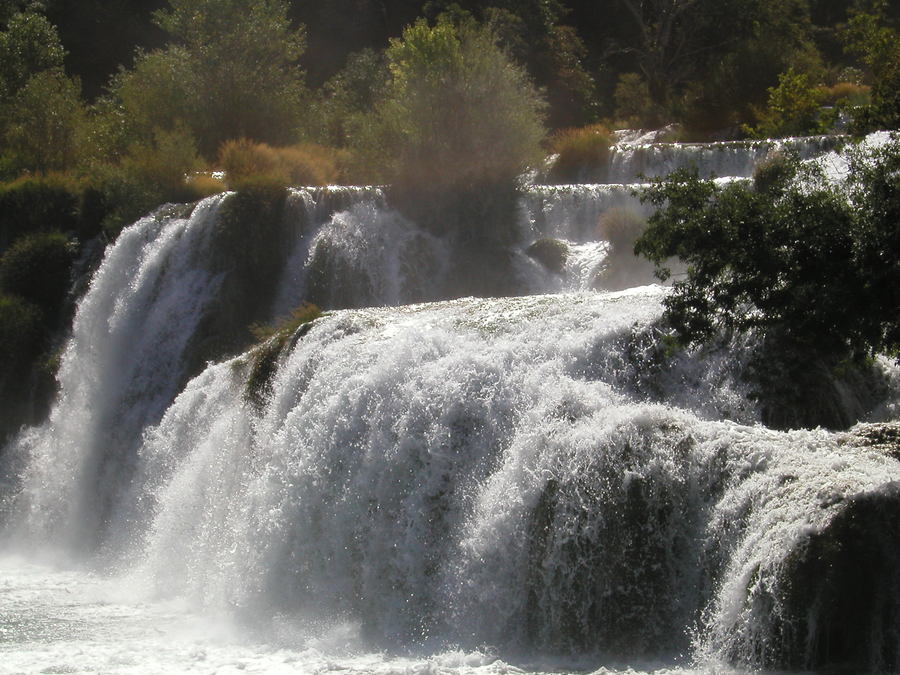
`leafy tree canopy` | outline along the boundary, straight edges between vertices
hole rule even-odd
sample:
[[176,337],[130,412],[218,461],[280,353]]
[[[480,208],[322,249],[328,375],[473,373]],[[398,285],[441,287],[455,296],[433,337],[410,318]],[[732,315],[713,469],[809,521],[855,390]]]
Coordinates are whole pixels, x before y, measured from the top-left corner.
[[65,52],[60,41],[56,28],[42,15],[32,12],[20,12],[12,15],[7,24],[6,29],[0,32],[0,101],[14,94],[21,89],[32,75],[45,70],[62,68]]
[[374,144],[380,158],[387,158],[388,179],[406,184],[451,186],[473,188],[482,182],[494,183],[513,180],[539,153],[544,131],[542,123],[543,102],[524,70],[515,64],[497,44],[497,38],[490,28],[465,19],[459,26],[445,16],[432,26],[421,19],[404,31],[402,39],[393,39],[386,53],[391,79],[386,95],[376,106]]
[[120,72],[111,87],[130,118],[147,134],[156,126],[170,129],[183,124],[193,133],[203,154],[212,158],[224,140],[244,137],[281,144],[295,140],[301,125],[305,92],[299,60],[304,50],[304,32],[292,27],[287,17],[288,5],[285,0],[171,0],[169,9],[156,12],[157,24],[170,35],[173,41],[167,48],[140,54],[133,70]]
[[836,184],[826,179],[818,165],[802,165],[794,159],[778,158],[759,170],[752,184],[737,182],[723,186],[697,177],[696,172],[682,171],[654,182],[644,198],[659,208],[634,250],[661,266],[660,277],[670,275],[663,262],[674,255],[688,265],[686,277],[677,279],[666,303],[666,315],[683,342],[704,342],[720,331],[756,330],[764,337],[774,337],[809,356],[818,356],[832,362],[851,356],[900,352],[900,142],[895,141],[879,149],[850,151],[847,178]]

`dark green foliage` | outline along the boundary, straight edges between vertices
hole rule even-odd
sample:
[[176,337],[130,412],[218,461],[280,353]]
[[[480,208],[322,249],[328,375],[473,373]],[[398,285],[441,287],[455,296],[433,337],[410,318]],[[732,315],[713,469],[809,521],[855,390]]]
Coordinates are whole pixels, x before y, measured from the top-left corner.
[[17,240],[15,244],[0,257],[0,292],[16,295],[40,307],[49,318],[55,316],[61,308],[70,284],[70,271],[73,259],[73,245],[62,233],[51,232],[30,235]]
[[18,12],[11,16],[4,30],[0,32],[0,102],[18,92],[34,74],[50,69],[61,69],[65,52],[60,42],[57,30],[45,17],[35,12]]
[[[246,179],[241,186],[241,190],[225,203],[216,225],[217,249],[222,253],[215,262],[223,271],[236,273],[250,298],[271,297],[281,271],[278,261],[284,258],[289,248],[283,214],[283,209],[287,193],[282,184],[268,182],[263,179],[256,182]],[[263,319],[260,315],[255,321]]]
[[33,304],[19,297],[0,292],[0,352],[3,356],[0,362],[0,382],[6,384],[10,379],[27,372],[27,366],[40,352],[42,345],[44,317],[40,309]]
[[[900,144],[895,143],[868,156],[853,154],[847,184],[852,198],[826,183],[813,169],[795,164],[776,181],[768,174],[760,189],[738,182],[722,187],[683,170],[655,183],[644,198],[661,209],[650,218],[647,232],[637,243],[636,250],[658,264],[675,255],[689,265],[687,279],[677,281],[667,305],[669,319],[686,341],[705,340],[719,330],[784,329],[789,337],[820,353],[841,355],[893,351],[900,347],[900,336],[897,332],[898,300],[898,209],[900,205]],[[803,187],[792,181],[796,177],[803,179]]]
[[17,296],[0,293],[0,412],[0,445],[29,417],[30,382],[33,369],[45,346],[46,336],[44,325],[46,318],[38,307]]
[[875,11],[871,13],[857,12],[852,16],[844,33],[844,38],[848,51],[856,54],[871,73],[873,83],[871,104],[858,111],[853,126],[853,131],[860,134],[879,129],[900,129],[900,34],[886,23],[886,3],[877,2]]
[[[833,372],[845,361],[862,364],[864,356],[879,353],[897,354],[900,349],[900,142],[867,153],[851,151],[849,173],[843,188],[830,185],[814,168],[784,159],[759,173],[756,184],[732,183],[722,187],[684,170],[654,183],[644,198],[659,207],[634,249],[659,265],[675,255],[688,265],[686,278],[677,280],[665,302],[667,319],[684,343],[707,341],[720,332],[754,330],[763,340],[763,349],[752,378],[770,392],[785,384],[794,389],[803,389],[800,380],[809,383],[816,363]],[[786,368],[773,368],[771,355],[778,353]],[[669,272],[663,267],[659,274],[665,279]]]
[[54,230],[67,231],[76,229],[79,222],[78,211],[79,201],[78,194],[71,184],[55,178],[35,177],[22,179],[0,187],[0,252],[20,236],[30,233]]
[[796,171],[797,161],[796,157],[783,152],[778,152],[770,154],[754,168],[753,181],[756,190],[762,193],[771,193],[774,199],[784,187],[789,184]]

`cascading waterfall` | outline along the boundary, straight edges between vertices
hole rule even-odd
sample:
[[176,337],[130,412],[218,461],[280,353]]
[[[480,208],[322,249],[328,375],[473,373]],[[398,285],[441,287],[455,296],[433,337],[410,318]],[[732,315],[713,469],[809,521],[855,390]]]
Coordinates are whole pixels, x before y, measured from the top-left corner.
[[[267,344],[224,359],[209,336],[239,284],[217,237],[232,194],[213,197],[190,209],[162,210],[126,229],[107,255],[79,308],[60,370],[60,395],[46,425],[25,431],[1,455],[5,550],[34,558],[48,552],[68,563],[75,554],[87,569],[59,572],[0,557],[9,591],[0,596],[0,651],[12,670],[146,672],[189,670],[202,661],[209,669],[305,672],[510,672],[509,662],[533,670],[624,668],[816,667],[839,664],[888,671],[900,667],[898,459],[856,433],[766,430],[740,373],[750,345],[739,341],[671,355],[654,338],[665,289],[649,285],[613,293],[589,293],[610,246],[597,238],[597,220],[609,207],[641,209],[627,189],[605,186],[530,187],[522,201],[514,269],[522,297],[436,301],[450,270],[448,243],[389,208],[380,189],[292,190],[280,227],[290,245],[274,275],[278,282],[255,316],[275,317],[317,292],[327,305],[358,308],[330,312],[277,343],[271,370],[259,369]],[[523,252],[541,236],[562,239],[570,254],[560,273],[545,270]],[[892,394],[882,413],[887,417],[900,406],[900,368],[881,360]]]
[[612,146],[607,174],[609,183],[631,183],[642,175],[648,178],[664,176],[677,169],[696,168],[703,177],[750,177],[757,163],[773,152],[792,153],[805,160],[816,157],[838,148],[846,139],[839,136],[817,136],[805,138],[773,139],[753,141],[726,141],[711,143],[668,143],[633,141],[625,141]]

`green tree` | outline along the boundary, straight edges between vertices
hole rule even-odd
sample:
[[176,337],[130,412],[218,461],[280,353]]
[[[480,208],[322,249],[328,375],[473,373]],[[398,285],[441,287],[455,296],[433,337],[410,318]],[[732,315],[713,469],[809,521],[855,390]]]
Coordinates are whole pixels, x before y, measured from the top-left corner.
[[17,92],[8,108],[4,138],[7,151],[11,156],[14,165],[20,169],[44,172],[51,170],[67,170],[76,164],[78,149],[78,137],[84,118],[84,111],[78,83],[67,77],[61,70],[54,69],[41,72],[34,76]]
[[363,148],[384,170],[383,178],[400,186],[412,186],[441,191],[461,190],[474,192],[484,186],[512,182],[530,162],[538,158],[544,131],[542,124],[543,102],[523,69],[515,65],[497,44],[495,34],[488,28],[467,20],[458,26],[444,16],[432,27],[422,19],[405,29],[402,39],[393,39],[386,53],[391,79],[385,97],[376,104],[372,128]]
[[348,144],[356,128],[360,126],[362,120],[372,109],[377,101],[383,98],[389,82],[390,76],[383,52],[367,49],[348,55],[345,67],[326,82],[321,89],[322,99],[318,117],[323,125],[321,136],[337,146],[344,146]]
[[887,2],[879,1],[872,12],[857,12],[851,18],[844,33],[844,38],[847,50],[857,55],[869,71],[873,83],[871,104],[860,111],[855,122],[854,131],[861,133],[877,129],[900,129],[900,34],[886,22]]
[[[680,172],[654,182],[644,198],[659,208],[634,250],[662,266],[667,258],[678,257],[688,266],[686,278],[677,280],[665,304],[668,319],[684,343],[707,341],[721,331],[755,330],[765,338],[775,338],[809,358],[818,357],[833,363],[845,358],[900,351],[900,142],[869,152],[851,152],[847,178],[838,186],[827,181],[820,169],[782,158],[759,171],[753,184],[733,183],[724,186],[698,178],[696,172]],[[666,278],[669,272],[661,266],[659,276]]]
[[65,52],[61,44],[57,30],[44,16],[33,12],[16,12],[9,20],[5,29],[0,34],[0,103],[15,95],[28,81],[32,76],[42,71],[62,68]]
[[767,108],[757,114],[758,123],[755,127],[745,126],[745,131],[756,138],[764,138],[825,133],[831,120],[822,114],[821,105],[823,92],[811,86],[807,74],[794,72],[794,68],[790,68],[779,76],[778,85],[769,89],[769,98]]
[[131,142],[150,139],[156,127],[171,130],[182,124],[196,137],[200,151],[207,157],[214,157],[221,143],[228,139],[244,137],[275,144],[285,144],[296,140],[302,126],[306,92],[299,60],[304,50],[304,30],[292,27],[287,17],[288,5],[285,0],[170,0],[168,9],[155,13],[155,21],[173,40],[165,49],[140,53],[132,70],[122,72],[113,80],[112,91],[130,124]]

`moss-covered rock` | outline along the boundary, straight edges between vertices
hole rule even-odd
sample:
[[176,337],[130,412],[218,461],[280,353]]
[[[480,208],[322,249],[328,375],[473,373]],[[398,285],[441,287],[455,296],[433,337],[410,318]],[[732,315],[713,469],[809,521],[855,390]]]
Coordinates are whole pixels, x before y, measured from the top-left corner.
[[853,496],[846,500],[839,514],[822,531],[815,533],[786,560],[780,571],[778,609],[772,616],[774,625],[760,667],[854,673],[895,672],[900,668],[900,496],[900,482],[894,482],[876,491]]
[[222,205],[220,215],[215,224],[213,253],[205,262],[213,273],[221,275],[222,280],[216,301],[208,306],[186,350],[185,359],[185,377],[189,378],[202,370],[207,362],[220,359],[241,352],[255,342],[250,326],[268,320],[272,301],[292,246],[293,229],[286,220],[284,212],[287,191],[279,185],[262,182],[233,195]]
[[887,422],[885,423],[865,423],[857,424],[840,437],[840,442],[845,445],[856,447],[863,447],[879,451],[900,461],[900,422]]
[[777,340],[768,340],[758,347],[744,374],[753,388],[750,396],[758,402],[763,423],[771,428],[778,429],[812,428],[819,427],[834,430],[846,430],[864,418],[884,400],[889,390],[883,373],[873,362],[863,359],[855,361],[829,362],[794,345]]
[[564,242],[560,240],[552,238],[543,238],[537,240],[526,249],[526,254],[546,268],[548,270],[557,274],[562,274],[569,255],[568,245]]
[[312,323],[322,315],[320,308],[313,304],[305,303],[293,311],[290,317],[268,328],[257,328],[255,332],[260,337],[265,336],[264,341],[252,351],[244,394],[245,398],[258,410],[262,409],[272,392],[272,381],[277,370],[278,362],[285,349],[289,349],[312,328]]

